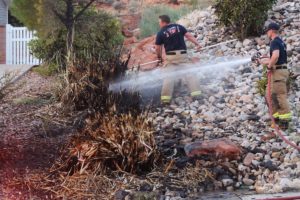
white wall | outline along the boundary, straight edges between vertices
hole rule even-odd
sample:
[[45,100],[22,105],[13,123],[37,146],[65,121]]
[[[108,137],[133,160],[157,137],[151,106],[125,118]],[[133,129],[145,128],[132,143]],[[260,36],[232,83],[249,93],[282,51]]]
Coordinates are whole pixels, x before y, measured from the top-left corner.
[[0,26],[3,26],[7,24],[8,22],[8,11],[7,2],[6,4],[4,0],[0,0]]

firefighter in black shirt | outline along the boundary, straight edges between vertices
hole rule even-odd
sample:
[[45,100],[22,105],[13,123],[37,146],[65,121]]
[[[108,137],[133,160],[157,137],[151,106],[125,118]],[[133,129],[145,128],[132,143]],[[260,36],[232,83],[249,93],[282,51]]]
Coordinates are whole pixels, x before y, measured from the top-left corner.
[[[187,54],[187,49],[185,41],[185,38],[195,44],[198,50],[202,49],[197,40],[191,33],[187,32],[186,28],[178,24],[171,24],[169,16],[165,15],[159,16],[159,22],[161,29],[157,34],[156,41],[156,51],[158,59],[162,60],[162,46],[164,46],[166,54],[166,62],[164,66],[170,68],[180,64],[189,63],[190,60]],[[162,103],[170,103],[172,98],[175,81],[173,77],[171,78],[167,78],[164,80],[161,95],[161,99]],[[188,86],[189,87],[191,96],[195,99],[199,98],[201,96],[201,92],[199,86],[199,82],[194,75],[190,75],[186,78]]]
[[287,83],[289,76],[289,72],[287,68],[287,56],[286,45],[279,36],[279,30],[280,28],[278,24],[274,23],[270,23],[267,29],[267,36],[271,39],[270,48],[270,59],[264,59],[260,60],[260,63],[266,65],[269,71],[270,69],[272,73],[271,87],[272,99],[273,117],[278,120],[283,121],[290,121],[292,116],[289,106],[288,100]]

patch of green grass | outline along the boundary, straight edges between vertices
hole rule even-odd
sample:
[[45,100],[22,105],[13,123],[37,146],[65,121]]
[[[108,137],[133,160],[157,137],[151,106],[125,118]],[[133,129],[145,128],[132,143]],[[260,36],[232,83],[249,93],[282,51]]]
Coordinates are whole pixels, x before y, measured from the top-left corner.
[[20,97],[22,98],[17,98],[13,100],[13,103],[16,105],[42,105],[47,104],[51,102],[51,97],[50,99],[46,99],[37,97]]
[[45,64],[41,65],[37,67],[33,68],[33,71],[39,74],[40,75],[45,77],[52,76],[58,72],[58,66],[53,64]]
[[161,15],[169,15],[173,23],[174,22],[175,22],[192,10],[189,6],[184,6],[180,8],[176,9],[165,5],[156,5],[154,6],[148,7],[144,9],[142,16],[141,23],[140,21],[141,37],[143,38],[148,37],[155,34],[159,31],[158,17]]
[[214,0],[185,0],[185,4],[186,2],[187,4],[192,6],[195,9],[201,9],[206,8],[216,3],[216,1]]

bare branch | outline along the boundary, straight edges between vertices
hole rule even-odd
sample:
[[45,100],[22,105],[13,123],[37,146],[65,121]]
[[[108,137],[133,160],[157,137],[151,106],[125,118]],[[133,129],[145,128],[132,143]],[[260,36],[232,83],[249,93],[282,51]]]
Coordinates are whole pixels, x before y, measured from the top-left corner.
[[65,26],[66,24],[66,19],[63,14],[59,13],[53,4],[52,3],[51,9],[52,11]]
[[74,18],[74,20],[77,20],[90,6],[97,0],[90,0],[90,2],[85,5],[82,9]]

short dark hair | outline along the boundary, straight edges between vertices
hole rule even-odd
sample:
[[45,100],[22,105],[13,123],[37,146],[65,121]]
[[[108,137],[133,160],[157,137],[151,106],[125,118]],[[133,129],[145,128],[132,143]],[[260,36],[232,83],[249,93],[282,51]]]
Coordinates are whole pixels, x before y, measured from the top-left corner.
[[163,15],[159,16],[159,18],[161,21],[169,24],[171,21],[170,17],[167,15]]

